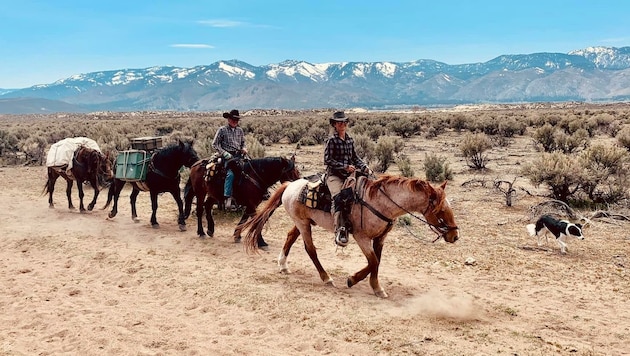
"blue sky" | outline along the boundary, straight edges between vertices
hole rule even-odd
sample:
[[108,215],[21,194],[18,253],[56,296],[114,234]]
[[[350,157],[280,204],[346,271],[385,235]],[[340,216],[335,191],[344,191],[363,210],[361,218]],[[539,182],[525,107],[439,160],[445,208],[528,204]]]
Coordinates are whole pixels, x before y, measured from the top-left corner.
[[381,61],[406,62],[421,59],[431,59],[451,64],[485,62],[503,54],[524,54],[542,52],[566,52],[591,46],[621,47],[630,46],[630,1],[565,1],[561,0],[495,1],[421,1],[324,0],[299,1],[270,0],[250,1],[228,0],[109,0],[103,1],[81,0],[0,0],[0,88],[18,88],[50,83],[76,74],[107,70],[170,65],[182,67],[210,64],[220,60],[237,59],[255,65],[277,63],[289,59],[318,63],[356,61]]

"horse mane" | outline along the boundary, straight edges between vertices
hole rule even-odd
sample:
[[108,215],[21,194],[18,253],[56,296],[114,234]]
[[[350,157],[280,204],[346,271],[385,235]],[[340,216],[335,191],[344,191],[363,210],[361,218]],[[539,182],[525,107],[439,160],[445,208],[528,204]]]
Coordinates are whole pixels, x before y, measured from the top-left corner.
[[160,153],[168,155],[179,148],[180,143],[186,145],[187,142],[182,141],[178,141],[178,142],[170,144],[159,149],[155,152],[156,154]]
[[430,200],[434,201],[439,207],[442,203],[445,195],[442,189],[437,190],[427,181],[417,178],[410,178],[392,175],[383,175],[375,180],[368,180],[366,184],[367,195],[372,199],[382,187],[389,185],[394,185],[403,186],[404,188],[413,192],[421,192],[426,193]]
[[260,169],[266,165],[267,164],[274,162],[282,162],[282,158],[280,157],[264,157],[262,158],[252,159],[248,161],[251,167],[252,168],[256,170]]

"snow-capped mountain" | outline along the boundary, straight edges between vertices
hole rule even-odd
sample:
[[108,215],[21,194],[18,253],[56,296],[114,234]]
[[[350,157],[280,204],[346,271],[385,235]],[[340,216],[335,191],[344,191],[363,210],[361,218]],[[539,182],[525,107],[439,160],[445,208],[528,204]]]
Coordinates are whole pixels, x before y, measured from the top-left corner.
[[[15,90],[0,91],[0,112],[9,112],[10,103],[19,97],[24,108],[24,98],[35,98],[60,101],[75,106],[77,111],[101,110],[120,111],[151,110],[167,110],[188,111],[266,108],[301,109],[332,107],[336,108],[357,107],[379,108],[418,105],[427,106],[487,102],[500,103],[538,101],[617,101],[630,99],[630,47],[591,47],[567,53],[542,53],[511,55],[503,55],[483,63],[453,65],[426,59],[403,63],[393,62],[359,62],[313,63],[295,60],[287,60],[280,63],[256,66],[235,59],[189,68],[167,67],[154,67],[139,69],[125,69],[79,74],[53,83]],[[36,112],[43,112],[38,105]]]

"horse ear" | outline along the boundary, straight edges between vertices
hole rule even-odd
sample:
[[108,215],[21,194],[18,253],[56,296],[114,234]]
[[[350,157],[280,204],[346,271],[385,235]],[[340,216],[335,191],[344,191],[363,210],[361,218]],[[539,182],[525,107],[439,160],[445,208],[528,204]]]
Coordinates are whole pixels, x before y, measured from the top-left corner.
[[294,162],[295,162],[296,155],[297,154],[293,153],[290,158],[291,161]]
[[440,188],[443,188],[441,189],[445,190],[447,183],[446,179],[440,186]]

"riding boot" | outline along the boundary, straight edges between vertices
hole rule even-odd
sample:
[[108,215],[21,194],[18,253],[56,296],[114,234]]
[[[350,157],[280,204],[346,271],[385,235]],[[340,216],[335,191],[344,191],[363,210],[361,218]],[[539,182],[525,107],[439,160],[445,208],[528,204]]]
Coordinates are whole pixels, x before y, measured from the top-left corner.
[[337,246],[344,247],[349,243],[348,236],[344,221],[342,211],[335,211],[333,215],[335,234],[335,242]]

